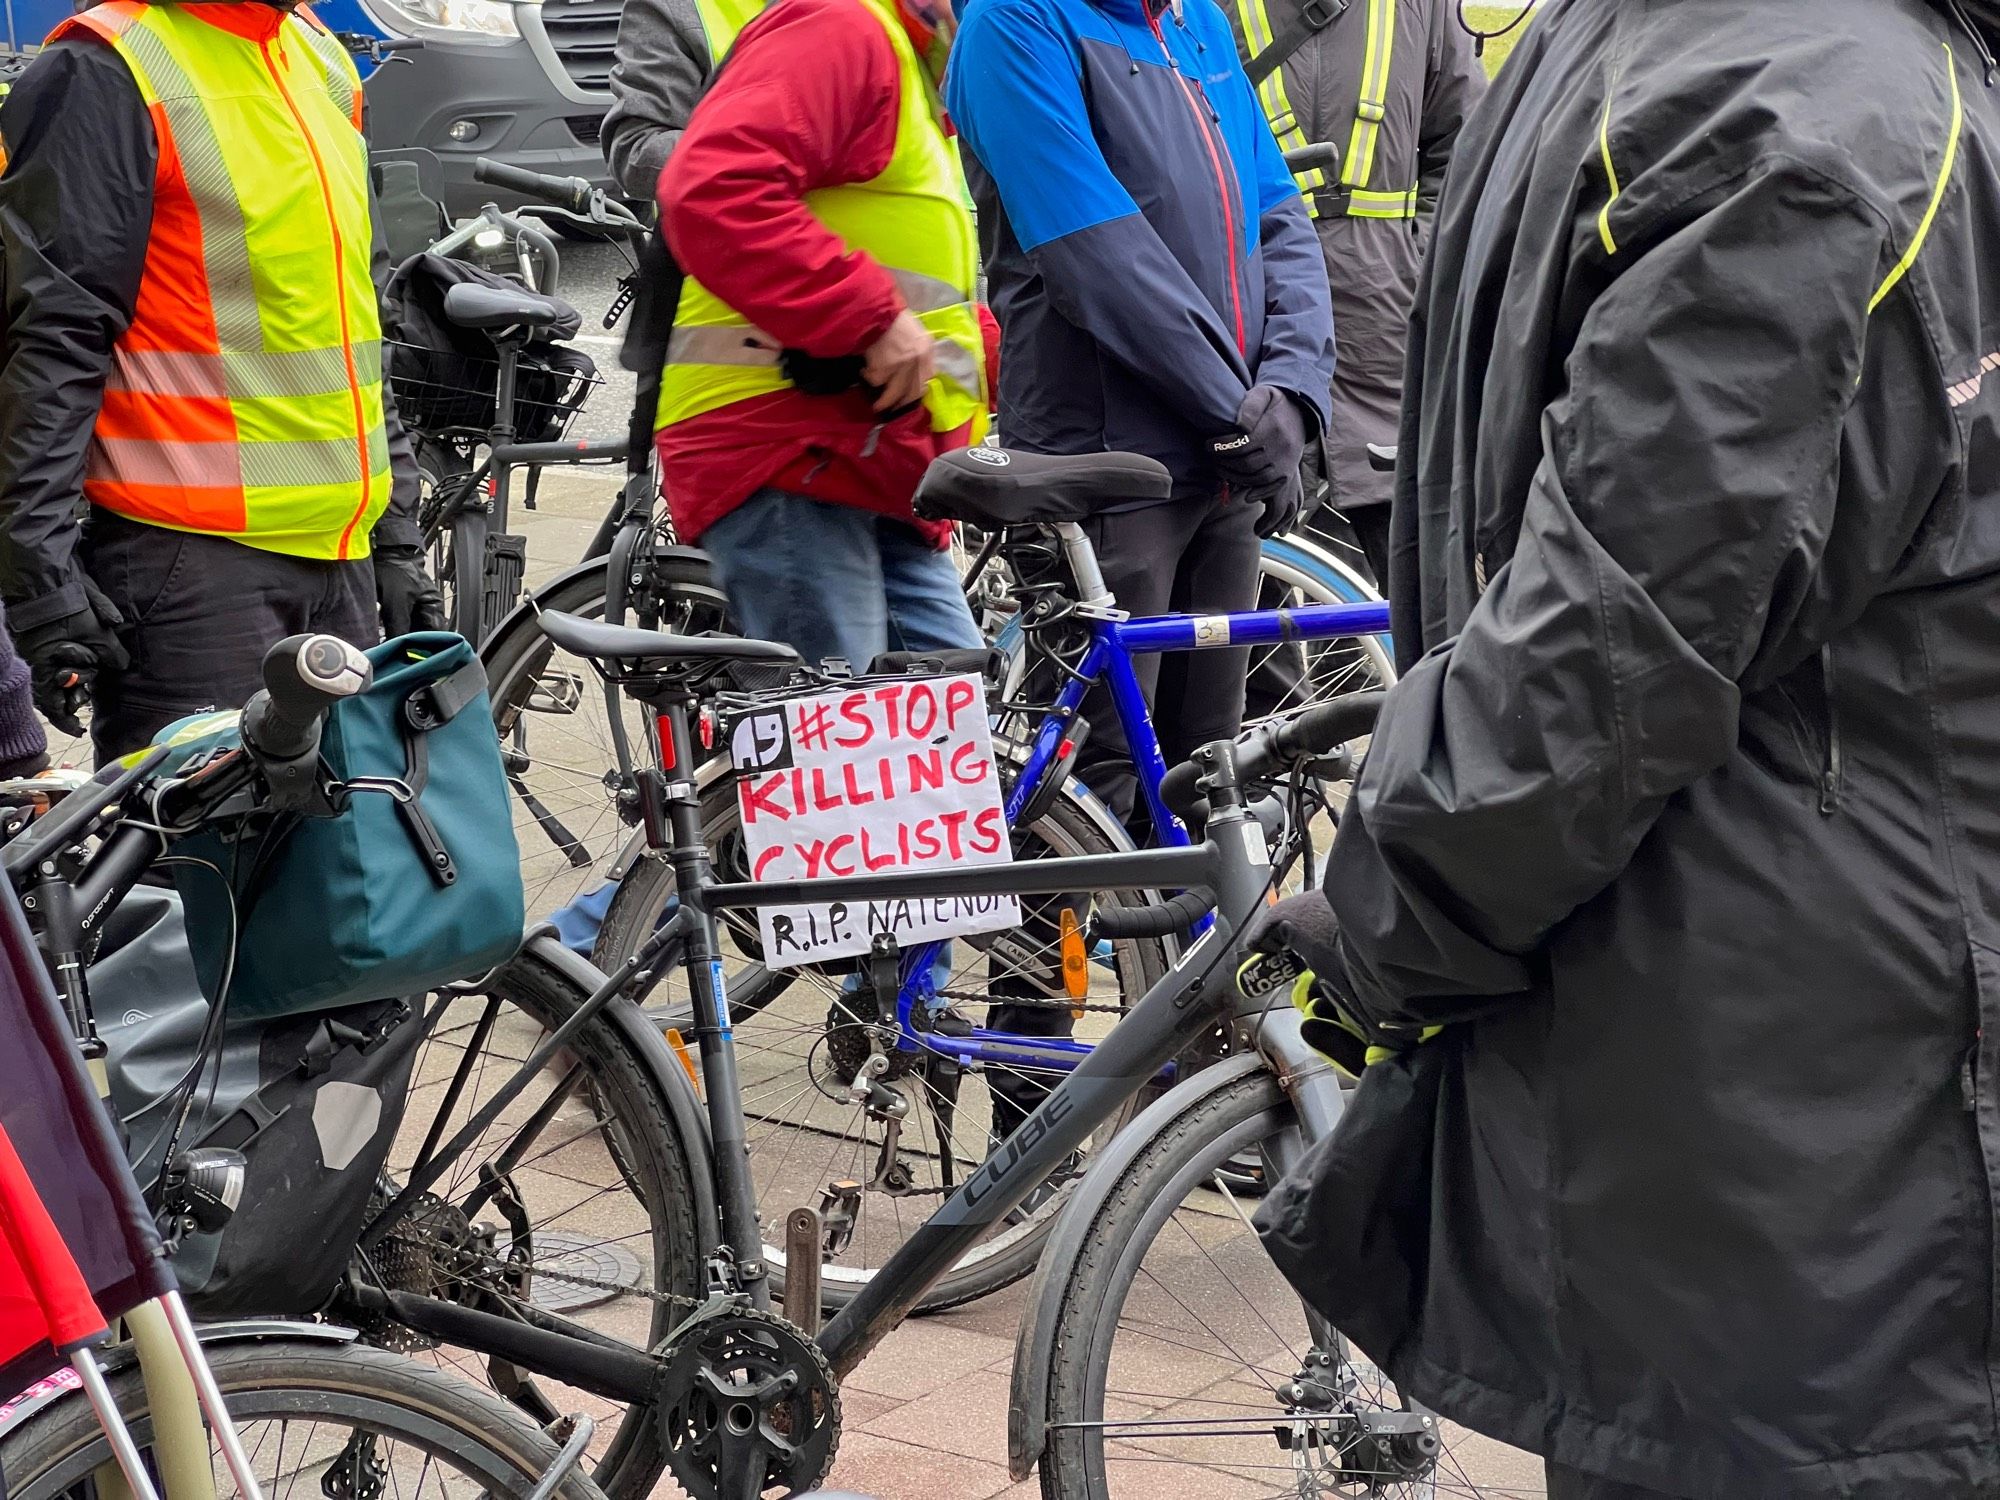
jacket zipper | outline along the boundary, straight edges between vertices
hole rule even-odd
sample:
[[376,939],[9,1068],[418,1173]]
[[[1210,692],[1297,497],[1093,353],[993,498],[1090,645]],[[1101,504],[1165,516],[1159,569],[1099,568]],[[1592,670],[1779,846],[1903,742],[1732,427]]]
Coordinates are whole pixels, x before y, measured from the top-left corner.
[[1825,705],[1826,727],[1824,759],[1822,768],[1819,808],[1822,814],[1830,815],[1838,809],[1842,791],[1843,766],[1839,719],[1835,695],[1836,678],[1832,646],[1828,644],[1822,647],[1820,654],[1823,696]]
[[1194,117],[1214,173],[1224,221],[1226,258],[1236,342],[1240,354],[1247,354],[1247,338],[1238,277],[1238,239],[1236,213],[1219,143],[1193,89],[1180,69],[1167,42],[1157,14],[1146,5],[1148,23],[1161,49],[1169,71],[1176,81]]
[[314,166],[323,206],[334,247],[334,282],[343,358],[356,428],[360,481],[360,499],[355,511],[341,533],[337,551],[338,559],[347,560],[353,531],[367,513],[372,497],[368,433],[355,358],[345,282],[345,249],[326,171],[316,144],[274,60],[269,38],[258,43],[267,69],[299,131]]

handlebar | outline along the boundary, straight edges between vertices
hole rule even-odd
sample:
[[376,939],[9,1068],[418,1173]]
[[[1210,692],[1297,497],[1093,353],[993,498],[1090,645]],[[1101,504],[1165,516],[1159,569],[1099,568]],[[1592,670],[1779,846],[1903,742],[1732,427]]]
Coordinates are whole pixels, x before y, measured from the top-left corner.
[[589,217],[597,190],[584,178],[560,177],[539,173],[481,156],[474,163],[473,175],[479,181],[516,192],[536,200],[550,202],[572,213]]
[[243,711],[242,726],[244,743],[260,761],[286,763],[299,761],[316,753],[325,716],[335,703],[363,691],[372,680],[372,664],[360,650],[331,635],[295,635],[279,642],[267,652],[263,664],[264,689],[253,696]]
[[1318,142],[1286,150],[1282,154],[1286,167],[1295,175],[1316,170],[1331,173],[1338,171],[1340,164],[1340,149],[1331,142]]
[[[1234,756],[1238,778],[1246,782],[1262,778],[1294,762],[1323,755],[1371,731],[1387,694],[1381,689],[1342,695],[1292,716],[1261,725],[1236,741]],[[1171,769],[1161,783],[1161,802],[1182,819],[1199,816],[1207,800],[1201,794],[1199,766],[1190,760]]]

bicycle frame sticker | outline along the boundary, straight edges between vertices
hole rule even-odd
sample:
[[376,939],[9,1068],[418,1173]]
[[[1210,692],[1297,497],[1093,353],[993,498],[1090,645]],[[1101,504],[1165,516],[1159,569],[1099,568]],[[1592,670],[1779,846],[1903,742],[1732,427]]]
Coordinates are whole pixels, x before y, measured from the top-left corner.
[[[982,681],[963,675],[871,681],[846,689],[763,703],[732,715],[723,725],[736,777],[745,849],[754,881],[779,881],[1007,864],[1012,856]],[[1018,925],[1020,904],[1012,895],[968,895],[761,908],[757,917],[768,964],[776,969],[864,954],[885,936],[904,948]]]

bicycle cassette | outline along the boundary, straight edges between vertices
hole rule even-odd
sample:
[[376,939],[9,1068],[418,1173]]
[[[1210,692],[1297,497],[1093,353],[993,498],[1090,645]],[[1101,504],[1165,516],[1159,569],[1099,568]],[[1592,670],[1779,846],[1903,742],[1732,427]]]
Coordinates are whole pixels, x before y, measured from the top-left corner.
[[782,1317],[738,1303],[718,1303],[696,1314],[671,1335],[664,1353],[665,1394],[660,1411],[669,1469],[693,1500],[749,1500],[775,1489],[786,1495],[815,1489],[831,1470],[839,1442],[840,1406],[836,1378],[814,1340]]

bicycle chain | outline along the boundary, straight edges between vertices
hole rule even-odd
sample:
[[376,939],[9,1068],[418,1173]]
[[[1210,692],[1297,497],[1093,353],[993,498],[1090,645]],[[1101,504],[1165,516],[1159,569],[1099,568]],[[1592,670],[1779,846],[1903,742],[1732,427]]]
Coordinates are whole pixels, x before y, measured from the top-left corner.
[[1057,1009],[1119,1015],[1125,1014],[1128,1007],[1122,1004],[1096,1003],[1080,1003],[1064,998],[998,996],[989,993],[977,993],[943,990],[936,995],[947,1002]]

